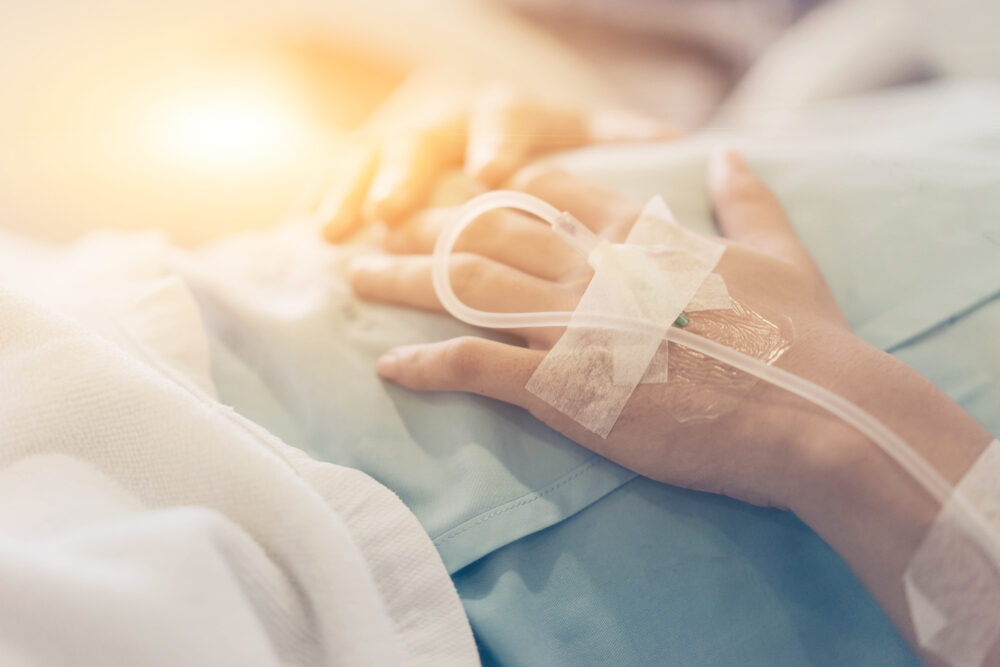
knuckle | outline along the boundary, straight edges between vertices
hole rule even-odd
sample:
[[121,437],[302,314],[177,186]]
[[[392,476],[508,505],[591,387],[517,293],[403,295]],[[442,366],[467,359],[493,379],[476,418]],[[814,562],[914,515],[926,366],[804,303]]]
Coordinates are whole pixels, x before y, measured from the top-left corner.
[[372,286],[372,278],[371,273],[365,268],[361,267],[355,268],[353,266],[348,275],[348,282],[354,291],[363,296],[370,294]]
[[481,283],[487,279],[489,265],[481,258],[470,253],[457,253],[451,256],[451,279],[457,290],[467,288]]
[[451,377],[457,384],[466,385],[477,377],[482,366],[476,339],[471,337],[462,337],[451,340],[447,343],[443,351],[443,359]]

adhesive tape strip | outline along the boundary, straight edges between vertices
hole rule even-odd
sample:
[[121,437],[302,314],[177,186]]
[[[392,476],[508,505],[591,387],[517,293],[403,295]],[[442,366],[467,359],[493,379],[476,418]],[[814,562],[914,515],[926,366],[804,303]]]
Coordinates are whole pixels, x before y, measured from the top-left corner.
[[1000,556],[992,545],[982,543],[982,531],[973,526],[969,511],[976,512],[994,535],[1000,535],[1000,442],[994,440],[984,451],[956,487],[951,499],[943,508],[915,553],[904,574],[903,581],[913,625],[919,644],[956,667],[979,667],[1000,635]]
[[719,273],[711,273],[706,278],[684,310],[688,312],[695,312],[707,310],[728,310],[731,306],[731,300],[724,280]]
[[[658,196],[647,203],[632,229],[624,245],[600,244],[589,258],[596,272],[579,303],[567,330],[538,366],[526,386],[529,391],[601,437],[607,437],[632,393],[643,378],[668,329],[697,293],[720,259],[725,249],[723,244],[685,229],[677,224],[664,201]],[[656,325],[641,331],[590,328],[573,324],[581,315],[593,313],[647,321]],[[716,292],[710,297],[714,303],[722,303],[721,297]]]
[[[690,302],[685,306],[684,311],[690,313],[708,310],[731,310],[732,302],[722,276],[716,273],[712,273],[707,276]],[[666,383],[668,379],[669,361],[669,345],[663,341],[651,361],[645,373],[641,379],[640,384]]]

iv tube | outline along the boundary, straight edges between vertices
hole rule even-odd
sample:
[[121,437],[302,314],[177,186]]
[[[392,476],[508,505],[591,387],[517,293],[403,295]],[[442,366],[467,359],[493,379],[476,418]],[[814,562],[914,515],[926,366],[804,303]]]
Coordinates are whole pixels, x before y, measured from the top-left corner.
[[[442,231],[435,245],[432,277],[435,290],[443,306],[456,318],[472,325],[491,328],[564,327],[572,325],[585,327],[624,329],[660,328],[646,321],[594,314],[576,314],[566,311],[510,313],[492,313],[471,308],[459,300],[450,283],[448,259],[462,231],[478,217],[498,207],[521,210],[544,220],[581,252],[590,254],[600,242],[596,236],[569,214],[558,210],[544,201],[523,193],[511,191],[494,191],[473,198],[460,209],[455,220]],[[667,332],[666,339],[716,359],[797,395],[837,416],[874,442],[943,506],[952,497],[952,486],[900,437],[870,414],[838,395],[810,381],[693,333],[671,325]]]

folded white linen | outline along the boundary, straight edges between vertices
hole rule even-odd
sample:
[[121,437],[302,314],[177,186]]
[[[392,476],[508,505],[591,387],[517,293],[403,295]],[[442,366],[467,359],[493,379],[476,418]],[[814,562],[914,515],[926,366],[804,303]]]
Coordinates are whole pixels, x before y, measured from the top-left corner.
[[[16,269],[8,251],[0,275],[0,595],[0,660],[3,664],[290,665],[474,664],[479,658],[457,594],[431,541],[413,516],[392,493],[359,471],[314,461],[214,400],[211,391],[202,334],[184,286],[152,271],[103,291],[93,282],[89,309],[62,289],[45,290]],[[76,305],[70,318],[52,308],[61,300]],[[72,274],[70,257],[61,257],[62,275]],[[74,258],[94,250],[76,246]],[[76,285],[87,283],[78,265]],[[122,243],[110,237],[97,245]]]

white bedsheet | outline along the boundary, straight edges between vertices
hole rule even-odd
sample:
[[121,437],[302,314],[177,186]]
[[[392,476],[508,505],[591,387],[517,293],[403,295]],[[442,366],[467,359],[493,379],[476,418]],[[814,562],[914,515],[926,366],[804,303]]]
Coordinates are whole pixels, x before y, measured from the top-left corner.
[[218,403],[213,397],[205,344],[194,304],[182,283],[161,273],[157,239],[100,238],[56,252],[0,237],[0,516],[0,660],[1,664],[308,665],[470,664],[479,661],[469,626],[441,560],[415,518],[392,493],[359,471],[314,461]]

